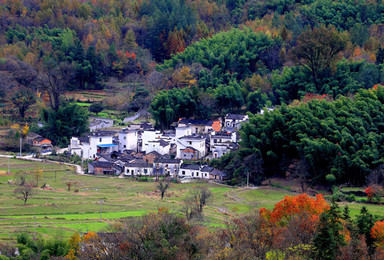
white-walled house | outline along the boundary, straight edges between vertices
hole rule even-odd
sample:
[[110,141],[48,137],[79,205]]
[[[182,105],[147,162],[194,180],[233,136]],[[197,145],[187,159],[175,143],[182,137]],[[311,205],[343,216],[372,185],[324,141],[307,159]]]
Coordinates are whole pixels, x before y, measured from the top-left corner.
[[210,135],[210,145],[211,149],[215,144],[222,143],[228,143],[232,142],[234,143],[236,142],[237,134],[236,132],[229,133],[225,132],[212,132]]
[[124,169],[125,169],[124,174],[126,176],[131,176],[129,177],[138,176],[152,176],[153,174],[153,165],[145,162],[134,162],[132,163],[126,163]]
[[72,137],[70,141],[69,150],[70,154],[73,155],[75,154],[85,159],[88,159],[89,157],[89,137]]
[[177,123],[178,127],[186,127],[190,126],[191,128],[191,134],[199,134],[199,133],[203,134],[207,134],[213,130],[216,131],[220,131],[221,127],[221,122],[219,119],[213,120],[193,119],[182,119]]
[[200,170],[202,178],[207,179],[211,178],[210,177],[210,173],[215,169],[213,167],[205,166],[203,166],[201,170]]
[[178,176],[182,178],[183,177],[201,178],[202,176],[200,172],[200,165],[192,164],[182,164],[180,168],[180,170]]
[[177,143],[177,140],[181,138],[181,137],[188,136],[192,135],[192,129],[191,125],[186,125],[188,126],[179,126],[175,128],[175,138]]
[[234,114],[227,114],[225,117],[225,127],[240,129],[241,127],[241,123],[248,121],[249,119],[248,115]]
[[188,136],[183,136],[177,139],[176,140],[176,144],[177,148],[176,153],[176,158],[181,158],[182,153],[187,147],[191,147],[199,152],[199,158],[201,158],[205,157],[207,152],[205,142],[206,144],[206,138],[202,135],[190,135]]
[[118,136],[119,144],[119,151],[122,152],[125,150],[132,150],[136,152],[138,151],[138,130],[131,130],[123,129],[123,130],[119,132]]
[[89,153],[89,159],[93,159],[96,158],[96,154],[99,153],[104,154],[111,153],[118,150],[118,145],[113,143],[113,138],[116,133],[117,132],[111,131],[96,131],[98,132],[93,132],[89,137],[90,152]]
[[146,149],[145,152],[148,153],[155,151],[162,155],[168,155],[170,152],[170,143],[165,141],[161,139],[158,140],[148,141],[148,145],[146,145]]
[[236,143],[237,133],[235,132],[230,133],[224,132],[212,132],[210,136],[210,150],[212,154],[212,158],[219,158],[224,155],[231,151],[236,150],[238,147],[237,141]]
[[153,168],[153,174],[156,176],[168,175],[173,176],[177,176],[179,173],[180,167],[182,163],[182,160],[178,159],[157,158],[156,158],[154,161]]
[[152,130],[144,130],[141,135],[141,142],[142,148],[141,146],[141,151],[146,152],[147,152],[147,148],[149,144],[150,140],[151,141],[159,140],[160,139],[162,135],[160,131],[158,130],[154,130],[150,129]]
[[204,179],[208,179],[210,178],[210,174],[214,169],[213,167],[196,165],[197,164],[182,164],[180,168],[179,175],[177,175],[181,178],[184,177],[188,177]]

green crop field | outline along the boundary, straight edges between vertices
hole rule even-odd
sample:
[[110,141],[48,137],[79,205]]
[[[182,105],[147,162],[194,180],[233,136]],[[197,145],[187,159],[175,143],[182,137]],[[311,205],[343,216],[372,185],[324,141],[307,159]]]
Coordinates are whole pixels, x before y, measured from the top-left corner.
[[[204,212],[204,219],[201,223],[212,228],[223,227],[231,218],[265,207],[270,209],[285,196],[297,194],[283,189],[262,187],[258,189],[234,188],[215,184],[203,183],[172,184],[162,201],[156,188],[156,184],[152,182],[139,182],[129,179],[75,175],[74,170],[59,164],[33,162],[10,159],[0,158],[0,240],[14,240],[17,233],[22,232],[37,232],[40,236],[70,235],[76,232],[99,231],[104,229],[118,219],[139,217],[163,207],[175,212],[181,212],[183,200],[195,186],[207,186],[214,196]],[[39,181],[39,185],[48,184],[49,188],[35,188],[35,193],[28,201],[25,207],[22,201],[14,195],[15,186],[8,182],[15,178],[14,174],[20,170],[30,171],[40,169],[44,171],[43,176]],[[384,207],[373,205],[368,205],[373,214],[384,215]],[[356,215],[363,204],[353,203],[350,206],[352,215]],[[68,191],[67,182],[72,182],[71,189]],[[11,175],[7,175],[9,164]],[[32,175],[30,181],[35,181]]]

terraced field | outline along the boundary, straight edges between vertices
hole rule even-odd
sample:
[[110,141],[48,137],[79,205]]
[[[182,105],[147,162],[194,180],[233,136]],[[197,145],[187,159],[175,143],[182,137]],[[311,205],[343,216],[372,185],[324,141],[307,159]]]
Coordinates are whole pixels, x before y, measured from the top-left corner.
[[[296,195],[284,189],[263,187],[258,189],[234,188],[217,184],[205,183],[172,184],[162,201],[156,188],[156,184],[152,182],[139,182],[129,179],[75,175],[74,170],[58,164],[32,162],[13,159],[9,160],[11,175],[7,175],[8,167],[8,159],[0,158],[0,240],[14,240],[16,233],[23,232],[37,233],[43,236],[55,236],[60,235],[69,236],[75,232],[98,231],[105,229],[108,225],[123,218],[132,219],[156,210],[161,207],[165,207],[175,212],[181,212],[183,200],[195,186],[207,186],[211,191],[213,195],[211,202],[204,212],[204,219],[201,223],[212,228],[224,227],[227,221],[233,217],[253,211],[263,207],[271,208],[286,195]],[[16,187],[7,183],[14,178],[14,174],[20,169],[30,171],[38,168],[44,170],[43,177],[39,181],[39,186],[45,183],[49,185],[49,188],[35,188],[35,193],[24,206],[22,200],[16,198],[14,192]],[[368,205],[373,214],[384,215],[384,210],[382,206],[374,205]],[[350,206],[352,215],[357,214],[363,204],[353,202]],[[67,182],[73,183],[69,192]]]

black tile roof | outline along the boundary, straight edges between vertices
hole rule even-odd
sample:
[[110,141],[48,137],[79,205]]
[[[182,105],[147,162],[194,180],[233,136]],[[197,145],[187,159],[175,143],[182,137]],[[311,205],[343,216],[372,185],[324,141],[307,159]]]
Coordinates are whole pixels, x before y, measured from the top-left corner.
[[212,126],[213,122],[214,121],[209,120],[197,119],[183,119],[179,121],[179,124],[187,124],[203,126]]
[[126,163],[125,166],[128,167],[132,167],[147,168],[151,168],[154,166],[145,162],[134,162],[132,163]]
[[227,119],[242,120],[243,120],[246,115],[238,114],[229,114],[224,118]]
[[116,134],[116,132],[114,131],[109,131],[103,130],[105,131],[97,131],[92,133],[91,135],[94,136],[112,136]]
[[156,160],[155,158],[155,163],[167,163],[174,164],[178,164],[182,161],[179,159],[173,159],[161,158],[157,158]]
[[212,175],[215,175],[225,177],[226,175],[227,174],[223,172],[216,169],[215,169],[209,173]]
[[201,169],[201,172],[210,172],[214,170],[214,168],[213,167],[205,166]]
[[105,162],[96,161],[92,162],[93,166],[99,168],[112,168],[114,164],[113,162]]
[[200,170],[200,166],[195,164],[182,164],[180,168],[181,169],[185,169],[196,170]]
[[157,157],[159,157],[163,156],[156,151],[152,151],[147,154],[145,155],[150,155],[151,154]]

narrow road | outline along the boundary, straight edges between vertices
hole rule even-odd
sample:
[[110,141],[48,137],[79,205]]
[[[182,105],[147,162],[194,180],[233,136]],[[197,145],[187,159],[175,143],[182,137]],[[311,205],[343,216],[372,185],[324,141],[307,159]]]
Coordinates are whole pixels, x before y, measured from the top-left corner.
[[0,155],[0,158],[14,158],[22,160],[31,161],[44,162],[48,162],[56,164],[66,165],[71,166],[76,168],[76,174],[84,174],[84,171],[82,171],[81,166],[76,164],[61,162],[54,161],[50,160],[35,158],[32,157],[32,155],[22,156],[23,157],[17,156],[16,157],[9,155]]

